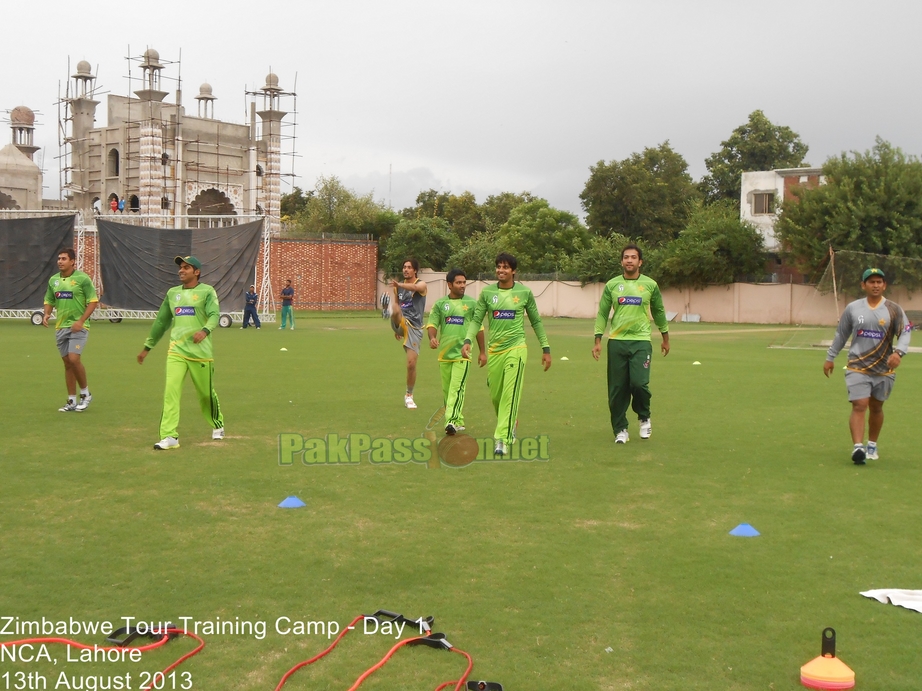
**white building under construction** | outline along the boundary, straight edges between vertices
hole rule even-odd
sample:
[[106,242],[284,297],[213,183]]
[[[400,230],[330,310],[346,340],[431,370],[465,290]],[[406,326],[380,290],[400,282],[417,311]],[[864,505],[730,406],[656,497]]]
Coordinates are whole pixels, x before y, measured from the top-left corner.
[[[286,113],[282,104],[293,105],[295,94],[283,91],[275,74],[267,75],[264,86],[251,93],[249,124],[230,123],[214,119],[215,95],[210,84],[202,84],[196,97],[196,115],[186,114],[177,63],[164,62],[153,48],[131,61],[135,74],[129,76],[133,96],[106,95],[106,125],[98,125],[96,78],[88,61],[79,61],[61,100],[62,168],[61,183],[63,202],[42,202],[41,171],[32,160],[35,117],[31,110],[21,106],[10,111],[12,143],[0,151],[0,209],[37,210],[50,207],[78,210],[88,224],[94,215],[118,215],[126,221],[155,227],[195,227],[202,223],[214,224],[214,218],[197,220],[196,216],[266,216],[270,235],[278,232],[282,145]],[[168,102],[167,81],[175,84],[173,103]]]

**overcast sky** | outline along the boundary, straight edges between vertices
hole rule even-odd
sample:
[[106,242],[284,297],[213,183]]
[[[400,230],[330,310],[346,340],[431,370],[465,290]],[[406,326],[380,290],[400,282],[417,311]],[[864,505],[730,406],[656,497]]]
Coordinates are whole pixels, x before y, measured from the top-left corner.
[[[261,88],[271,67],[285,90],[297,91],[296,184],[310,190],[319,175],[336,175],[359,193],[369,192],[398,209],[412,205],[420,190],[472,191],[481,203],[489,193],[529,190],[561,208],[581,213],[579,197],[593,163],[618,159],[667,140],[684,156],[696,181],[706,172],[704,161],[757,108],[775,123],[792,127],[810,148],[807,161],[814,166],[844,151],[869,149],[878,135],[913,155],[922,152],[922,97],[920,91],[922,4],[911,0],[812,0],[761,2],[744,0],[546,1],[338,0],[334,2],[259,2],[165,1],[147,4],[104,1],[87,4],[46,0],[18,5],[4,20],[6,39],[0,43],[0,113],[22,104],[41,112],[35,138],[44,148],[46,196],[58,196],[57,91],[82,58],[90,62],[102,88],[116,94],[128,94],[128,57],[156,47],[163,61],[180,61],[186,113],[195,114],[198,86],[207,80],[214,87],[216,118],[237,122],[247,121],[245,90]],[[179,65],[169,65],[163,76],[179,77]],[[97,124],[104,124],[105,106],[99,106]],[[176,83],[164,78],[164,88],[173,91]],[[10,142],[7,124],[1,142]]]

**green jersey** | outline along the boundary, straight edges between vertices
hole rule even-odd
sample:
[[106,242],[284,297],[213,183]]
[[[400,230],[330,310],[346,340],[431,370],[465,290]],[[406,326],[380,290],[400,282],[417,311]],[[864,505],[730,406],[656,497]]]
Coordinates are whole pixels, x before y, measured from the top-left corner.
[[471,359],[461,357],[461,351],[470,321],[474,313],[477,301],[466,295],[458,299],[452,299],[448,296],[443,297],[435,303],[430,313],[426,327],[436,328],[439,339],[439,362],[453,362]]
[[623,276],[612,278],[603,289],[594,331],[596,337],[601,337],[605,329],[612,310],[610,339],[629,341],[651,341],[650,320],[647,315],[649,309],[660,332],[664,333],[668,332],[668,324],[659,287],[654,280],[641,274],[637,279],[628,279]]
[[524,320],[526,313],[544,352],[550,353],[550,347],[531,289],[519,283],[513,283],[512,287],[503,290],[498,284],[486,286],[479,295],[473,317],[467,331],[465,342],[471,342],[486,317],[488,321],[489,355],[499,354],[513,349],[526,347]]
[[[55,329],[61,329],[69,328],[82,317],[89,303],[98,302],[98,298],[91,279],[85,272],[75,270],[71,275],[65,278],[61,276],[60,272],[50,278],[44,299],[45,304],[53,306],[56,311]],[[90,322],[86,321],[83,327],[90,328]]]
[[[217,327],[220,315],[218,299],[213,287],[199,282],[193,289],[177,286],[169,289],[161,306],[144,346],[148,350],[152,349],[171,325],[170,344],[168,353],[177,355],[187,360],[202,361],[213,361],[211,332]],[[205,330],[210,335],[198,343],[193,343],[194,333]]]

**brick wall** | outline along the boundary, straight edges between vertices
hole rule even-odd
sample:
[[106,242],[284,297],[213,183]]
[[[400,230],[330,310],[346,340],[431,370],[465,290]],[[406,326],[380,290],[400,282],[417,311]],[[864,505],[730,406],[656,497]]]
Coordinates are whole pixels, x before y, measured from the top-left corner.
[[[376,304],[377,258],[377,242],[373,240],[356,241],[320,239],[290,240],[272,239],[270,243],[270,278],[276,298],[287,280],[291,278],[295,293],[294,308],[305,310],[339,310],[374,309]],[[97,237],[96,233],[86,233],[82,254],[83,270],[91,276],[98,290],[102,288],[97,272],[98,264],[96,257]],[[257,266],[256,286],[261,284],[261,245]],[[276,299],[276,307],[281,308],[281,301]]]
[[374,309],[376,304],[377,256],[377,242],[373,240],[351,241],[346,240],[310,239],[303,240],[273,239],[270,243],[270,276],[277,308],[282,307],[278,296],[287,279],[291,279],[295,294],[294,305],[296,309],[309,310],[337,310]]

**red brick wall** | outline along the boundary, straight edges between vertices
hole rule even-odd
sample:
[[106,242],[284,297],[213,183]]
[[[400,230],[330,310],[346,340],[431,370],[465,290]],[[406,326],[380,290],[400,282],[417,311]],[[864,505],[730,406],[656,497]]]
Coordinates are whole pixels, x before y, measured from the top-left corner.
[[295,292],[294,305],[296,309],[311,310],[339,310],[374,309],[376,305],[377,257],[377,241],[356,241],[317,239],[299,240],[273,239],[270,244],[270,277],[278,308],[282,307],[278,296],[287,279],[291,279]]
[[[377,241],[315,240],[283,240],[273,239],[270,243],[270,278],[276,298],[287,280],[291,278],[295,293],[294,305],[296,309],[311,310],[341,310],[372,309],[376,308]],[[84,271],[91,276],[97,289],[101,288],[96,259],[97,237],[95,233],[86,233],[82,256]],[[257,287],[261,282],[262,245],[257,261]],[[276,307],[281,308],[281,301],[277,298]]]

